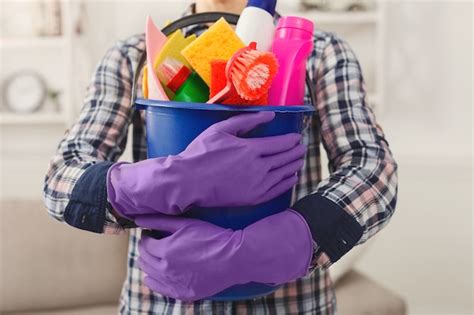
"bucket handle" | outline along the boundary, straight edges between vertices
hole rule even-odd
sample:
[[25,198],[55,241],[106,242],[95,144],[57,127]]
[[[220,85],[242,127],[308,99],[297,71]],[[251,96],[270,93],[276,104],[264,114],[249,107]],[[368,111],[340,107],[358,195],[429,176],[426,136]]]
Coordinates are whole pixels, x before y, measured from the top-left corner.
[[[236,25],[239,19],[239,15],[221,12],[208,12],[204,13],[199,13],[183,17],[173,22],[162,29],[163,33],[168,36],[177,30],[182,28],[204,23],[213,23],[223,17],[225,18],[228,23]],[[137,94],[138,79],[141,71],[146,62],[146,50],[144,50],[142,54],[135,70],[133,81],[131,99],[131,107],[136,106],[135,102]],[[311,102],[313,106],[316,106],[315,92],[312,83],[311,79],[308,73],[306,73],[306,84],[309,91]],[[140,109],[140,105],[136,108]]]

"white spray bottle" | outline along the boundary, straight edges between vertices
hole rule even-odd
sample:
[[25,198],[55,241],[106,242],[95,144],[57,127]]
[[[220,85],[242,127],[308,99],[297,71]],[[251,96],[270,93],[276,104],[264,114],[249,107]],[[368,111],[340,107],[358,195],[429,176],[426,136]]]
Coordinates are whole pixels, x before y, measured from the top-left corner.
[[257,42],[257,49],[261,51],[270,51],[271,49],[275,31],[274,17],[276,4],[277,0],[249,0],[247,6],[243,11],[236,26],[236,33],[247,46],[251,42]]

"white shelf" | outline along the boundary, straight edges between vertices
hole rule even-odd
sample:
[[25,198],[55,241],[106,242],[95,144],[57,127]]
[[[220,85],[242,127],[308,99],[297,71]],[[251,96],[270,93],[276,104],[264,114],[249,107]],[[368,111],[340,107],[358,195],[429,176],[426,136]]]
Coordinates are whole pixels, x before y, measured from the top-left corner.
[[[73,119],[73,112],[74,104],[76,100],[74,96],[75,90],[75,80],[71,73],[73,73],[74,49],[73,49],[75,34],[74,28],[77,23],[78,15],[77,13],[80,7],[79,1],[60,0],[61,6],[62,34],[55,36],[46,36],[0,37],[0,54],[5,51],[14,53],[16,52],[33,50],[37,49],[49,51],[55,49],[61,53],[63,65],[63,71],[66,78],[64,84],[61,88],[62,100],[65,106],[61,107],[62,112],[41,112],[24,114],[8,112],[0,112],[0,125],[16,125],[20,126],[39,125],[68,125]],[[17,63],[19,68],[21,64]]]
[[308,10],[306,11],[288,12],[285,16],[291,15],[300,16],[313,20],[317,24],[342,24],[346,25],[351,24],[373,24],[379,21],[379,16],[378,12],[374,11],[358,12],[329,12],[314,10]]
[[23,124],[66,124],[66,119],[63,113],[33,113],[29,114],[11,113],[0,113],[0,125]]
[[5,48],[13,48],[34,47],[51,47],[60,48],[66,46],[68,40],[63,36],[51,36],[49,37],[35,37],[13,38],[0,38],[0,47]]

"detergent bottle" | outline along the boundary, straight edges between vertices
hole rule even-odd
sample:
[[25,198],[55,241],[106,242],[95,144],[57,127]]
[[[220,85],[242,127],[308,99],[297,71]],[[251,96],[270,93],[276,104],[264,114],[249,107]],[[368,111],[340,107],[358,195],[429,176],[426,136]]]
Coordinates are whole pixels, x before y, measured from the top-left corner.
[[261,51],[269,51],[271,47],[275,30],[274,17],[277,0],[249,0],[247,6],[241,14],[235,29],[236,33],[244,43],[245,45],[249,45],[252,41],[257,43],[257,49]]
[[313,49],[313,37],[314,25],[312,21],[302,18],[289,16],[280,18],[277,27],[271,50],[275,55],[279,63],[279,70],[273,81],[269,94],[269,105],[304,105],[305,87],[306,63]]

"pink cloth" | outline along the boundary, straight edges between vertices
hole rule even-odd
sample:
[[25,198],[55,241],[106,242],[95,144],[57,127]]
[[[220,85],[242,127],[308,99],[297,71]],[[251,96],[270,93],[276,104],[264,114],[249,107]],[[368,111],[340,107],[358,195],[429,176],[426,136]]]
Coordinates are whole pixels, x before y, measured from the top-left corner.
[[147,72],[148,76],[147,80],[148,84],[148,98],[152,99],[161,100],[169,100],[169,99],[162,86],[158,78],[154,69],[154,61],[156,57],[160,52],[167,40],[167,38],[156,26],[150,16],[147,16],[146,29],[145,35],[146,37],[147,65],[148,70]]

